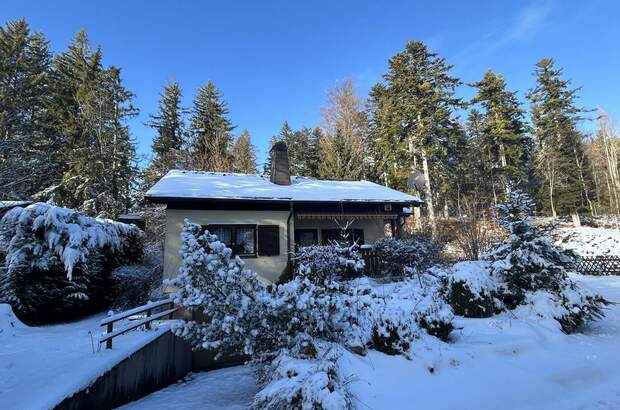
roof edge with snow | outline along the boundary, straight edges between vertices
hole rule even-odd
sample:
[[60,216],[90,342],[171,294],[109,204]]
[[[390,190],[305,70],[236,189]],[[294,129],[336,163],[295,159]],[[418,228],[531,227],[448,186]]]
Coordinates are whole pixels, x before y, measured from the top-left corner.
[[368,181],[322,180],[304,177],[291,177],[291,185],[279,185],[272,183],[269,179],[257,174],[249,174],[191,171],[172,170],[148,190],[145,196],[148,201],[159,203],[163,203],[183,201],[250,201],[273,202],[317,202],[387,203],[418,204],[424,202],[416,196],[411,195]]

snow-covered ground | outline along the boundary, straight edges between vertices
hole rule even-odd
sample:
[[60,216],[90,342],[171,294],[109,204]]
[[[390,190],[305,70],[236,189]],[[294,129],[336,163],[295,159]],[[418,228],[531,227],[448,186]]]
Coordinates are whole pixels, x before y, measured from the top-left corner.
[[[620,408],[620,304],[609,308],[605,319],[591,324],[581,333],[570,335],[561,334],[556,323],[543,321],[539,323],[514,319],[514,315],[507,313],[486,319],[472,319],[458,318],[455,324],[463,329],[454,331],[454,342],[449,344],[438,343],[431,345],[414,347],[414,359],[409,361],[399,356],[389,356],[374,351],[365,357],[345,353],[341,359],[341,365],[354,380],[351,385],[359,409],[385,409],[399,407],[433,409],[588,409],[607,410]],[[601,277],[573,276],[576,281],[597,291],[610,300],[620,302],[620,277]]]
[[[0,304],[0,409],[45,409],[50,408],[72,393],[80,390],[101,374],[163,332],[164,328],[156,331],[144,332],[132,332],[114,339],[114,347],[111,351],[103,348],[99,351],[96,340],[102,329],[99,323],[105,314],[92,316],[80,321],[59,325],[36,327],[27,327],[17,320],[8,306]],[[94,354],[89,331],[93,333],[95,354]]]
[[565,248],[574,250],[578,254],[582,256],[616,255],[620,255],[620,229],[608,229],[600,228],[582,227],[580,228],[561,228],[556,231],[554,237],[556,238],[557,244]]
[[[562,334],[556,321],[550,320],[535,321],[518,319],[510,312],[486,319],[456,318],[456,324],[460,329],[453,331],[453,342],[445,343],[435,340],[414,346],[412,361],[400,356],[390,356],[374,351],[363,357],[344,351],[339,363],[351,382],[350,386],[358,409],[377,409],[412,408],[429,410],[450,409],[526,409],[605,410],[620,409],[620,305],[611,305],[607,311],[607,317],[584,328],[582,333],[568,335]],[[191,380],[176,384],[125,407],[129,409],[239,409],[250,403],[257,389],[251,371],[243,366],[193,375]],[[620,302],[620,277],[596,277],[575,275],[572,279],[597,291],[611,301]]]
[[246,409],[251,402],[258,390],[253,373],[249,368],[242,366],[235,367],[202,373],[191,374],[182,381],[152,394],[144,398],[121,407],[124,410],[138,410],[142,409],[165,410],[197,409],[206,410],[229,410]]

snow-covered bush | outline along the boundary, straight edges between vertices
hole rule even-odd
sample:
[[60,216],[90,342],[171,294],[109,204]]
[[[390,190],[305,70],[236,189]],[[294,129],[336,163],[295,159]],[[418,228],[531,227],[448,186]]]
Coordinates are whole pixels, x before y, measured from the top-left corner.
[[568,276],[568,271],[572,267],[574,254],[556,246],[546,234],[547,228],[532,224],[531,212],[533,204],[528,195],[521,191],[515,190],[509,193],[507,202],[496,207],[498,223],[509,233],[508,238],[482,257],[486,263],[477,263],[473,262],[469,265],[456,265],[448,282],[450,286],[448,292],[449,300],[456,312],[477,317],[487,315],[491,311],[516,308],[529,305],[541,317],[553,318],[559,322],[563,331],[569,333],[588,320],[602,317],[604,306],[607,302],[600,296],[579,287]]
[[337,363],[338,357],[336,345],[325,343],[316,343],[312,340],[305,340],[292,349],[282,349],[272,362],[261,368],[259,380],[264,386],[255,397],[252,409],[319,409],[330,410],[353,409],[352,398],[345,381]]
[[[250,356],[253,363],[259,368],[264,389],[256,397],[255,408],[341,408],[349,403],[349,394],[333,358],[326,359],[324,346],[336,343],[362,355],[370,347],[392,354],[406,354],[412,342],[428,333],[445,339],[452,328],[452,310],[439,298],[440,280],[432,275],[419,275],[391,285],[394,289],[387,291],[365,278],[341,282],[327,276],[321,281],[313,280],[309,269],[286,283],[267,287],[258,280],[256,274],[244,268],[243,261],[232,257],[232,251],[201,227],[186,220],[181,236],[183,262],[178,276],[166,282],[176,288],[175,302],[189,310],[197,320],[178,321],[173,330],[176,334],[188,340],[194,349],[214,350],[217,358],[230,353],[243,353]],[[296,364],[292,371],[289,364]]]
[[74,210],[58,207],[43,203],[36,203],[25,208],[17,207],[6,213],[0,221],[0,246],[6,253],[3,262],[5,270],[0,279],[0,300],[10,303],[23,320],[33,323],[41,323],[78,317],[104,307],[110,301],[109,274],[114,267],[139,260],[142,249],[142,232],[134,226],[85,216]]
[[467,317],[478,318],[490,317],[496,313],[501,309],[497,305],[498,282],[494,276],[490,275],[488,263],[477,261],[464,261],[456,264],[451,270],[450,274],[446,276],[446,297],[453,309],[455,314]]
[[364,270],[364,261],[358,251],[358,247],[356,244],[350,245],[344,245],[334,244],[330,245],[301,247],[294,255],[294,259],[296,266],[297,275],[302,275],[307,277],[315,283],[321,284],[327,281],[343,279],[348,279],[360,276]]
[[411,268],[415,271],[420,272],[430,267],[437,262],[439,256],[444,247],[443,243],[433,239],[429,236],[415,236],[401,239],[391,238],[383,238],[378,240],[373,244],[373,248],[381,261],[381,266],[382,272],[378,272],[378,274],[386,275],[401,276],[405,273],[405,268]]
[[203,231],[202,227],[186,219],[181,235],[182,245],[180,251],[183,261],[178,276],[166,281],[167,285],[175,287],[174,299],[176,304],[203,315],[203,321],[192,320],[183,322],[173,329],[176,334],[187,339],[194,349],[218,350],[218,358],[226,352],[233,350],[247,354],[252,354],[254,350],[254,339],[258,333],[261,321],[258,315],[267,297],[266,287],[258,281],[256,273],[244,268],[244,262],[238,257],[232,257],[232,250],[207,231]]

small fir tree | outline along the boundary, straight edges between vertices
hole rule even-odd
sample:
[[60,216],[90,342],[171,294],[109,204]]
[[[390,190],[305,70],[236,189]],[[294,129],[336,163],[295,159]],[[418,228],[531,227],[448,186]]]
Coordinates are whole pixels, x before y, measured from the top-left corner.
[[527,302],[529,297],[536,292],[548,292],[557,308],[551,313],[560,324],[564,332],[570,333],[586,321],[602,317],[604,304],[608,303],[601,297],[577,286],[567,275],[574,262],[574,254],[555,245],[549,237],[545,235],[546,228],[533,225],[531,215],[534,205],[528,194],[518,189],[513,189],[507,195],[507,201],[496,207],[498,224],[508,231],[508,239],[491,250],[484,258],[491,263],[491,275],[502,280],[497,292],[498,297],[507,308],[512,309]]

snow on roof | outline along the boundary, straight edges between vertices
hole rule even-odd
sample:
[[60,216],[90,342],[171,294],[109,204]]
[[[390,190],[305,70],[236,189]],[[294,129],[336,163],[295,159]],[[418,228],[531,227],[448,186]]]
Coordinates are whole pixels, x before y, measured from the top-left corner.
[[285,186],[272,183],[268,178],[254,174],[223,173],[171,170],[146,193],[146,197],[156,202],[174,199],[215,199],[248,200],[293,201],[350,202],[387,202],[418,203],[422,202],[418,197],[410,195],[367,181],[346,181],[320,180],[303,177],[291,177],[291,185]]

